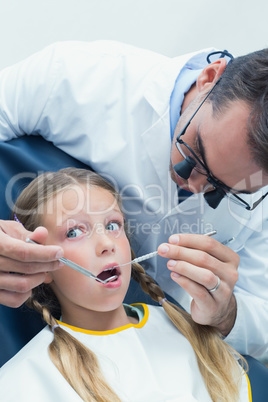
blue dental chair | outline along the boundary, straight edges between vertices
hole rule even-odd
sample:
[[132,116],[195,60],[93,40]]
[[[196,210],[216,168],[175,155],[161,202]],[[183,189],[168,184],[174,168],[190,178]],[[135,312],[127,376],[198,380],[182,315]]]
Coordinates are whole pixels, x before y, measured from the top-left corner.
[[[48,170],[55,171],[68,166],[90,169],[90,168],[57,148],[51,143],[38,136],[25,136],[6,142],[0,142],[0,194],[1,196],[0,219],[10,219],[12,206],[12,203],[17,197],[20,192],[36,175]],[[15,309],[10,308],[0,305],[0,366],[2,365],[16,353],[38,332],[44,327],[44,323],[39,315],[25,306]],[[268,369],[261,363],[255,359],[249,356],[245,356],[249,365],[249,371],[248,375],[251,383],[253,402],[268,402]],[[138,302],[143,302],[148,304],[152,304],[152,300],[142,291],[135,281],[132,281],[125,300],[127,303]],[[170,300],[174,302],[168,295],[166,295]]]

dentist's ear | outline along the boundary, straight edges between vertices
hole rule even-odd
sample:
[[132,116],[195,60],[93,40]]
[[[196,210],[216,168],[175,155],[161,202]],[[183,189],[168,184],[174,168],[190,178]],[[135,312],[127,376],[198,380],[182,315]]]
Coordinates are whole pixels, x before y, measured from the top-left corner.
[[212,63],[207,65],[202,71],[198,77],[196,82],[196,86],[199,92],[201,92],[205,90],[208,91],[210,87],[212,87],[220,77],[223,73],[225,69],[227,64],[227,60],[223,58],[220,59]]

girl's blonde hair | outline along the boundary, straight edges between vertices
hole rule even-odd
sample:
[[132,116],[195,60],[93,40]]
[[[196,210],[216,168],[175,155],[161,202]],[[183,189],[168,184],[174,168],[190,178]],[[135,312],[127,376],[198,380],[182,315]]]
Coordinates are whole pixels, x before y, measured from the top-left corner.
[[[203,377],[208,391],[213,401],[233,402],[238,400],[241,383],[242,371],[237,361],[239,359],[247,366],[243,358],[222,340],[217,330],[212,327],[198,324],[193,321],[190,314],[165,299],[165,295],[161,289],[139,264],[132,264],[132,276],[141,286],[144,291],[156,302],[161,302],[166,313],[178,329],[188,340],[192,346],[196,355],[200,371]],[[26,303],[39,312],[52,330],[54,326],[54,338],[49,347],[49,353],[52,361],[65,378],[84,401],[116,401],[120,400],[102,375],[96,355],[66,331],[57,325],[56,319],[60,317],[61,309],[58,301],[49,284],[42,284],[33,290],[32,295]],[[39,176],[29,184],[19,197],[14,208],[14,212],[21,223],[29,230],[33,230],[42,223],[42,213],[47,202],[62,190],[73,185],[83,185],[99,187],[109,191],[114,197],[120,208],[122,209],[121,198],[112,185],[96,173],[82,169],[66,168],[56,172],[48,172]]]

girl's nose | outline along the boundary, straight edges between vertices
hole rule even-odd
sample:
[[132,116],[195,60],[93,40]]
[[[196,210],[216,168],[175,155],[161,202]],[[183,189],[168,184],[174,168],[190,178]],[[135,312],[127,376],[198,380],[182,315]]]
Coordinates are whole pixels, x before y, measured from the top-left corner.
[[115,246],[114,239],[109,235],[102,233],[104,234],[101,234],[97,235],[96,252],[97,255],[100,256],[104,254],[113,254],[115,251]]

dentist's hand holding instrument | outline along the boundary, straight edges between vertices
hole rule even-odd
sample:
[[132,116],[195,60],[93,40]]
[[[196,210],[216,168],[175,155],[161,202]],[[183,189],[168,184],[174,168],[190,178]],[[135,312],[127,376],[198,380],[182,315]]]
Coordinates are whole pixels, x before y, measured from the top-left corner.
[[193,320],[204,325],[213,325],[226,337],[233,327],[236,317],[237,306],[233,290],[238,278],[238,274],[239,256],[230,248],[225,245],[235,239],[226,239],[223,244],[209,236],[194,234],[176,234],[169,237],[169,243],[162,243],[158,248],[158,254],[163,257],[168,258],[167,267],[171,272],[171,278],[189,294],[192,299],[190,309]]

